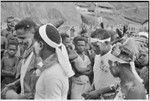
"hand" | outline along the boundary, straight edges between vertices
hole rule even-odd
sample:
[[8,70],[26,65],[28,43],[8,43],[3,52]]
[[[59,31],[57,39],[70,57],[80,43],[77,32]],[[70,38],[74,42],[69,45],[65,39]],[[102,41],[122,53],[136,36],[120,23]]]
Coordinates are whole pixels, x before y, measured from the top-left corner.
[[100,95],[97,91],[90,91],[92,92],[87,92],[82,94],[82,96],[86,99],[98,99]]

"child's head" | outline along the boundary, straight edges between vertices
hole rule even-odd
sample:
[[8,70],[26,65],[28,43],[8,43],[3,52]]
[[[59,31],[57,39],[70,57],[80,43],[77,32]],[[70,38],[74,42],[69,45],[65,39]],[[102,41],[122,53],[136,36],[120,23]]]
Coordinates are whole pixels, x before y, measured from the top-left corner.
[[64,33],[61,34],[62,42],[67,48],[71,43],[71,40],[68,34]]
[[18,49],[18,40],[15,38],[10,38],[8,41],[8,52],[9,56],[15,56],[16,53]]
[[74,40],[75,47],[78,53],[83,53],[85,50],[87,42],[85,38],[81,37],[75,37]]

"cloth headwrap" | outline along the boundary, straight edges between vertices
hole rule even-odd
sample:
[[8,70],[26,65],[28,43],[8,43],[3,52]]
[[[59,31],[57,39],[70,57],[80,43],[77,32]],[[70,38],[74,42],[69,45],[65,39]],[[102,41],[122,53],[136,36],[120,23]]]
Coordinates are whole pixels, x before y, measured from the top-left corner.
[[106,38],[108,39],[101,40],[97,38],[91,38],[90,41],[93,42],[100,42],[104,43],[106,41],[110,41],[112,39],[110,38]]
[[140,36],[144,36],[148,38],[148,33],[146,32],[139,32],[138,35]]
[[[135,66],[134,61],[130,61],[132,62],[129,62],[130,66],[131,66],[131,70],[135,77],[139,82],[143,83],[143,81],[137,73],[135,69]],[[129,63],[125,61],[117,57],[112,54],[111,55],[112,47],[108,54],[109,56],[108,55],[109,59],[107,60],[110,60],[114,62],[117,61],[121,63]]]
[[[46,33],[46,26],[49,25],[53,27],[57,30],[55,26],[49,23],[49,24],[44,25],[39,28],[39,33],[42,39],[50,46],[56,49],[56,53],[58,58],[58,60],[61,66],[67,77],[70,77],[74,75],[75,74],[73,70],[72,71],[71,63],[70,65],[68,54],[66,48],[62,43],[62,42],[59,44],[54,43],[54,42],[49,39]],[[61,50],[60,48],[61,46]]]

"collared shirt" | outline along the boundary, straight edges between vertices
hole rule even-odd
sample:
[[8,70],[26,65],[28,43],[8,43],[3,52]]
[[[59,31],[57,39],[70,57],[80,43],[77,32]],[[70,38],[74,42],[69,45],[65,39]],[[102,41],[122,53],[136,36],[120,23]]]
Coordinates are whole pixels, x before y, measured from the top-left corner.
[[37,82],[36,87],[35,99],[62,99],[66,100],[67,98],[68,91],[69,87],[68,77],[66,77],[64,71],[63,71],[61,66],[58,62],[56,55],[57,54],[53,55],[52,55],[45,60],[44,63],[44,68],[45,68],[41,74]]
[[32,47],[29,48],[29,49],[25,51],[22,58],[17,67],[17,75],[20,75],[21,71],[22,63],[23,63],[22,61],[26,62],[28,59],[30,55],[31,57],[30,62],[28,66],[27,65],[27,69],[24,76],[23,80],[24,94],[26,95],[30,95],[26,97],[28,98],[26,99],[30,98],[32,99],[34,98],[35,88],[36,83],[38,78],[34,73],[36,69],[36,63],[37,65],[36,61],[36,57],[35,54],[31,54],[33,53]]

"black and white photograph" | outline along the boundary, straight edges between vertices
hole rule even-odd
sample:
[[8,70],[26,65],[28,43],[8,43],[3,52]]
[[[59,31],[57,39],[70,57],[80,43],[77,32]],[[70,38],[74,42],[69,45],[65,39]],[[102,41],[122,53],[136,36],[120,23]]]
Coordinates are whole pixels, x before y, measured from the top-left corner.
[[1,90],[0,92],[1,96],[0,100],[80,100],[149,100],[149,16],[149,0],[133,1],[109,0],[101,1],[74,1],[52,1],[48,0],[44,1],[14,0],[1,0],[1,56],[1,84],[0,82]]

